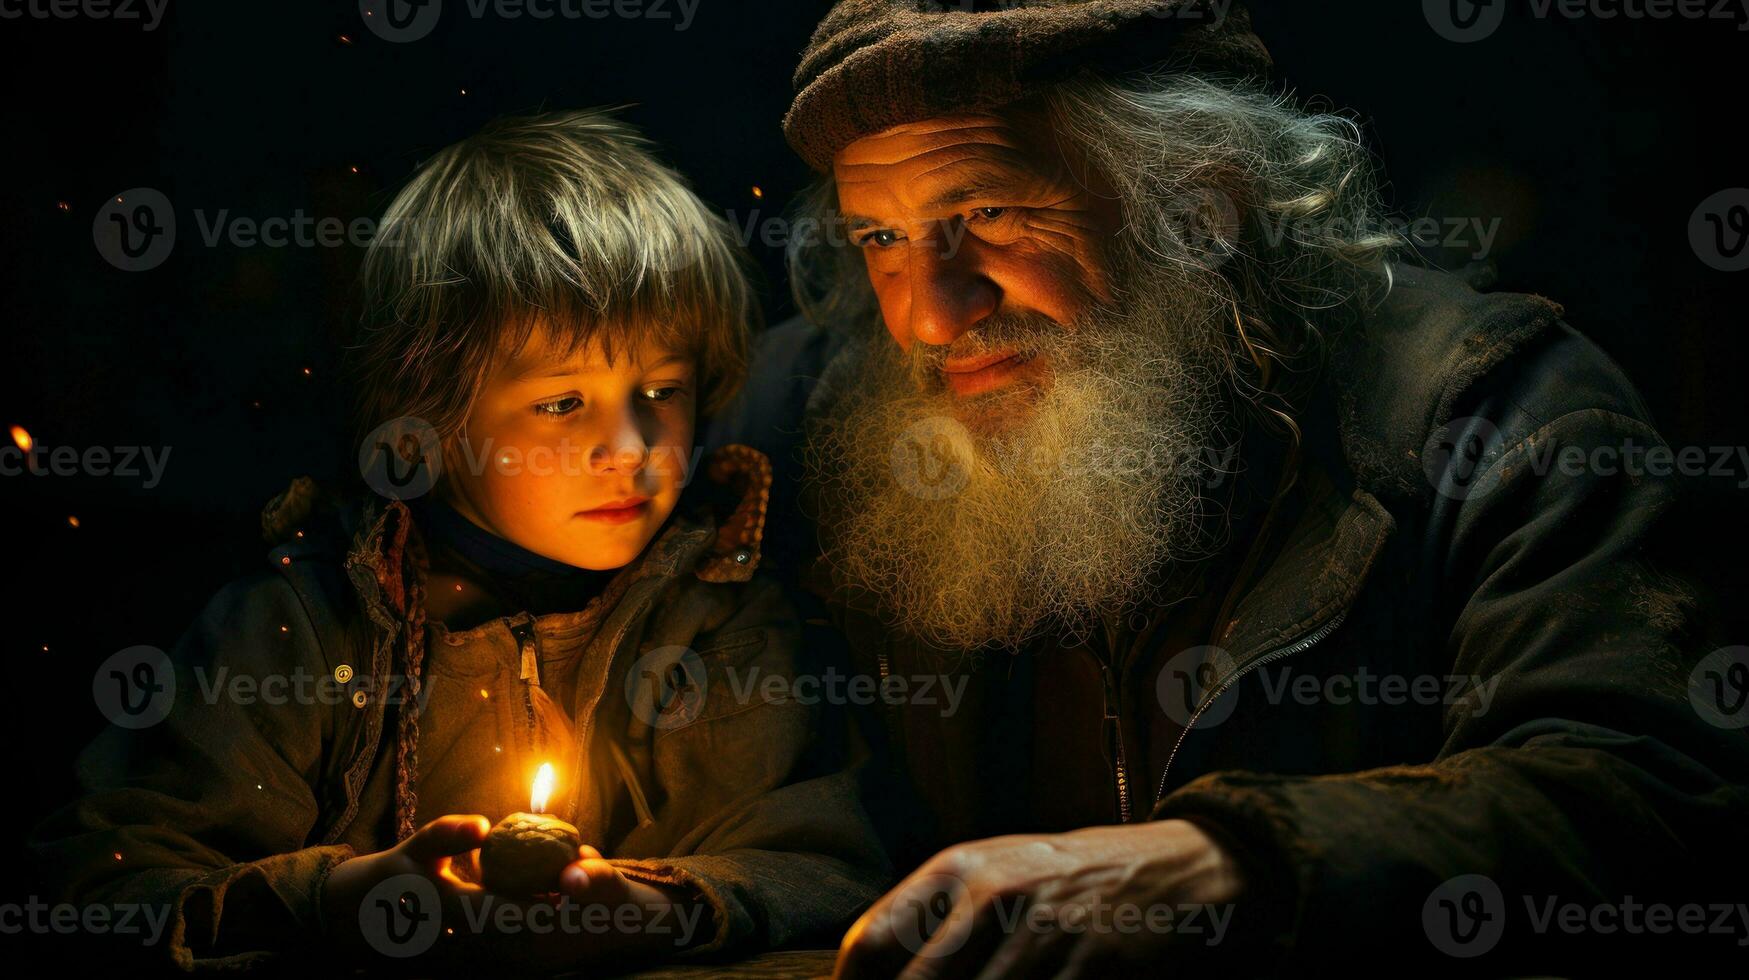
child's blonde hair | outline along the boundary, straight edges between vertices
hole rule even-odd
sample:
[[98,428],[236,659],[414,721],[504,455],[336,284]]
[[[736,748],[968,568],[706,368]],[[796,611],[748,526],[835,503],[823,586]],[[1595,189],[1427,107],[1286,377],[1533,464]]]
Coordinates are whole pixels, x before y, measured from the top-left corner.
[[476,399],[502,359],[522,349],[539,325],[550,326],[558,353],[568,356],[597,341],[609,357],[644,338],[696,358],[700,412],[707,415],[727,405],[745,379],[748,337],[756,312],[731,224],[700,201],[683,178],[651,156],[642,134],[602,111],[588,110],[501,119],[427,160],[390,205],[363,265],[364,332],[351,353],[360,432],[405,415],[422,419],[446,442],[461,431]]

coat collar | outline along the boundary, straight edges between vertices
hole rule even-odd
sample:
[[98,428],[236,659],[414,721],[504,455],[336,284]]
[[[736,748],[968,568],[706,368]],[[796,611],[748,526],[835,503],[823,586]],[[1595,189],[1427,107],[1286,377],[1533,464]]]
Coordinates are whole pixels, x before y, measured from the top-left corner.
[[[1215,624],[1213,644],[1225,653],[1218,675],[1243,670],[1251,661],[1291,645],[1339,620],[1357,600],[1396,526],[1393,517],[1371,493],[1357,488],[1345,493],[1315,464],[1304,466],[1297,492],[1300,500],[1297,519],[1282,533],[1275,555],[1251,583],[1233,583],[1243,591],[1226,623]],[[1214,687],[1226,678],[1214,677]]]
[[[264,538],[277,548],[282,564],[327,555],[341,560],[359,590],[374,621],[406,620],[409,615],[410,577],[419,572],[421,550],[409,507],[399,500],[370,497],[347,505],[308,477],[300,477],[265,507],[261,519]],[[762,453],[743,445],[727,445],[702,460],[703,480],[688,488],[675,512],[638,559],[619,572],[608,593],[622,596],[632,585],[650,579],[667,581],[689,569],[699,580],[715,583],[748,581],[759,566],[772,477],[771,463]],[[332,525],[326,534],[316,531],[318,525]]]

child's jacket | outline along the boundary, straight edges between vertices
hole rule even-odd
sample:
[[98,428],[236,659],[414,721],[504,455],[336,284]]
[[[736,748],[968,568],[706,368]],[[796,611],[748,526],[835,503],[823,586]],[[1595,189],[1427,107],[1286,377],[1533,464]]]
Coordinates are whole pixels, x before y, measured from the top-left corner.
[[320,929],[320,884],[339,860],[388,847],[420,824],[448,812],[479,812],[494,820],[528,807],[532,777],[542,761],[556,767],[559,790],[546,809],[572,823],[631,877],[694,885],[710,904],[716,932],[692,952],[834,938],[879,893],[888,869],[844,769],[842,727],[818,722],[808,687],[790,688],[802,664],[802,628],[776,585],[755,573],[770,477],[765,457],[737,445],[712,454],[704,468],[718,505],[680,508],[641,555],[580,611],[535,617],[523,612],[456,633],[423,619],[424,547],[405,503],[381,499],[324,510],[307,479],[299,481],[264,513],[272,570],[222,589],[174,650],[175,702],[165,720],[142,731],[111,727],[80,758],[81,798],[37,828],[32,850],[63,900],[85,903],[143,902],[170,906],[168,951],[178,966],[230,965],[293,948]]

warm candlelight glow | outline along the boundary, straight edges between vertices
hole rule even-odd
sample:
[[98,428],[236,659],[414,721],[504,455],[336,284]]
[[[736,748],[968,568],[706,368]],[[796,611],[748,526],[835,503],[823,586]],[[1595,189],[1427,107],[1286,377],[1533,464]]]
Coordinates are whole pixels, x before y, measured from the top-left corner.
[[34,440],[28,431],[20,425],[11,425],[10,434],[16,446],[24,452],[29,453],[34,445]]
[[531,813],[544,813],[553,789],[556,778],[553,766],[549,763],[543,763],[540,767],[534,780],[531,798]]

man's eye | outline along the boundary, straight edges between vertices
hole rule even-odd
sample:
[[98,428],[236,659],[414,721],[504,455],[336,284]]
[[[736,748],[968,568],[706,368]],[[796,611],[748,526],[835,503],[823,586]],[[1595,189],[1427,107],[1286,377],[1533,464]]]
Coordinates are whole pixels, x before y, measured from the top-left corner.
[[574,396],[566,396],[549,401],[536,404],[533,409],[537,415],[549,417],[562,417],[571,414],[583,405],[582,400]]
[[994,220],[1003,216],[1007,213],[1008,209],[1004,207],[982,207],[974,210],[974,216],[988,220]]
[[863,239],[864,245],[872,245],[882,248],[889,247],[901,239],[896,231],[883,229],[871,233]]

